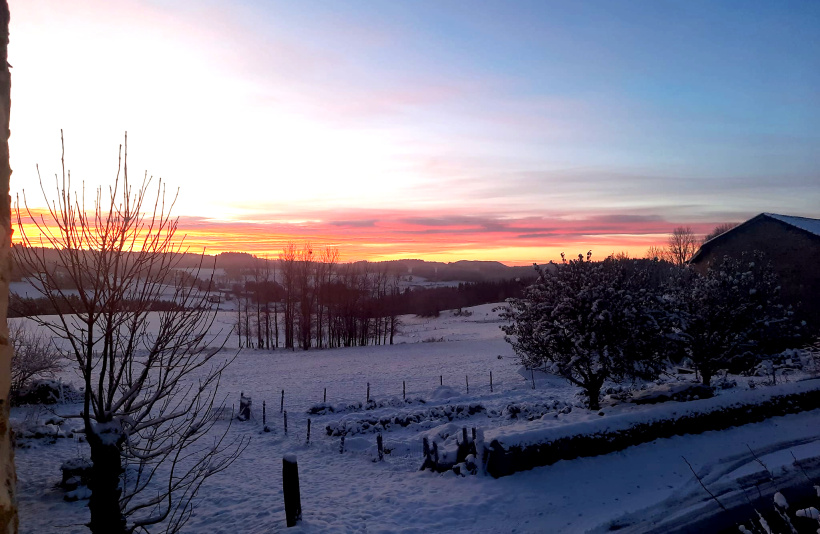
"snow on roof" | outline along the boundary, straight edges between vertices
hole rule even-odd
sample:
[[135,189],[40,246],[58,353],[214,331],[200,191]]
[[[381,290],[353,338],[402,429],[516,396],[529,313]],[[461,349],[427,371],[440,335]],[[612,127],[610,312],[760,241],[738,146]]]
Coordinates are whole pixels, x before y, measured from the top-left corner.
[[716,242],[723,239],[723,237],[753,222],[765,217],[779,221],[812,234],[820,238],[820,219],[816,219],[794,216],[790,216],[764,212],[705,242],[701,246],[690,259],[690,263],[698,263],[712,246]]
[[764,213],[765,216],[772,218],[798,228],[820,237],[820,219],[815,219],[803,217],[781,215],[772,213]]

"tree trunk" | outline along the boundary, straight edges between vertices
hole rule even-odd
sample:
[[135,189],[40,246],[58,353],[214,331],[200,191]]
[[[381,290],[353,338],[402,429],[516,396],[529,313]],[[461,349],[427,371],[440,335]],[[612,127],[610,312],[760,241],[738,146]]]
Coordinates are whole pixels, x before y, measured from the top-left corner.
[[603,383],[603,379],[596,379],[589,380],[585,386],[585,392],[587,393],[589,401],[589,410],[600,410],[600,403],[599,401],[600,393]]
[[11,430],[8,421],[9,412],[8,395],[10,386],[12,349],[8,339],[7,310],[11,260],[11,219],[9,189],[11,171],[9,157],[10,73],[7,57],[9,13],[8,4],[0,1],[0,63],[0,142],[0,532],[7,533],[17,532],[18,521],[16,495],[16,478],[11,441]]
[[599,398],[600,388],[594,389],[596,390],[587,389],[587,393],[589,397],[589,410],[599,410],[600,408]]
[[709,386],[712,378],[713,374],[710,370],[707,370],[701,369],[702,383],[704,385]]
[[106,435],[101,437],[93,432],[87,432],[91,453],[92,468],[89,483],[91,494],[88,506],[91,514],[91,520],[88,525],[93,534],[118,534],[126,532],[126,521],[121,511],[119,501],[121,493],[120,484],[120,475],[122,471],[120,449],[123,439],[122,435],[115,443],[109,443],[104,439],[112,436]]

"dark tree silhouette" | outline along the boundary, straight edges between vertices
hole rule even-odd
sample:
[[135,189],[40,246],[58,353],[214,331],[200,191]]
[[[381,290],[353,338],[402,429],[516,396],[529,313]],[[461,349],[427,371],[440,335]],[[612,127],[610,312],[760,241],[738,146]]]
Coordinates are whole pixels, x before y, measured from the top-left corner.
[[703,241],[704,242],[708,241],[738,226],[739,223],[733,223],[723,223],[718,225],[710,232],[704,236]]
[[677,265],[683,265],[688,262],[695,253],[698,247],[695,235],[691,228],[681,226],[673,229],[669,237],[667,250],[669,255],[668,260]]

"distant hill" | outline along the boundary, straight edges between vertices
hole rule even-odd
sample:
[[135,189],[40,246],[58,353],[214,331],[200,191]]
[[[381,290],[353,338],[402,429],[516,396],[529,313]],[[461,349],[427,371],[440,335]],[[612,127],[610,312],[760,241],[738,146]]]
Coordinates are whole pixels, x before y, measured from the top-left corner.
[[[508,266],[496,261],[474,261],[462,260],[448,263],[427,261],[419,259],[403,259],[378,262],[358,261],[349,264],[364,268],[374,272],[384,270],[391,274],[409,275],[426,279],[435,282],[458,281],[467,282],[496,281],[519,278],[525,279],[536,277],[532,266]],[[228,273],[235,273],[239,270],[263,269],[265,260],[275,263],[278,270],[278,259],[267,260],[244,253],[224,253],[216,256],[216,268],[223,269]],[[205,265],[211,266],[213,260],[205,260]],[[344,263],[339,265],[348,265]]]
[[[461,260],[449,263],[428,261],[417,259],[403,259],[379,262],[360,261],[352,263],[376,271],[385,269],[392,274],[410,275],[436,282],[458,281],[467,282],[498,281],[519,278],[525,279],[534,278],[535,274],[532,266],[508,266],[496,261],[481,261]],[[263,269],[266,261],[273,263],[270,267],[278,269],[278,259],[266,259],[242,252],[226,252],[215,256],[187,253],[182,256],[177,267],[191,269],[201,265],[206,270],[214,268],[223,270],[229,277],[236,276],[243,271],[247,272],[255,269]],[[18,270],[16,265],[12,280],[21,280],[27,273]],[[57,252],[49,250],[46,254],[56,260]]]
[[518,278],[530,278],[535,276],[533,266],[519,266],[511,267],[495,261],[476,261],[462,260],[448,263],[440,262],[431,262],[423,260],[410,259],[408,260],[396,260],[388,262],[376,262],[375,265],[386,263],[403,274],[418,276],[434,281],[463,281],[468,282],[500,280]]

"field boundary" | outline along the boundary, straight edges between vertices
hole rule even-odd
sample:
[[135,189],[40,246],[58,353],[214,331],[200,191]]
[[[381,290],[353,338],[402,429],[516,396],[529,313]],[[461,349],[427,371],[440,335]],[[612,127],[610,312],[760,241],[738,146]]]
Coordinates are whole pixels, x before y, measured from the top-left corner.
[[[717,398],[684,402],[669,402],[648,413],[642,413],[646,421],[635,421],[633,417],[613,417],[615,424],[597,424],[581,423],[560,428],[560,432],[538,431],[523,431],[518,434],[508,432],[494,439],[485,447],[482,459],[488,473],[496,478],[565,460],[601,455],[622,450],[632,446],[678,435],[695,434],[760,422],[766,419],[820,408],[820,380],[812,380],[790,385],[801,386],[799,391],[785,392],[779,387],[772,387],[773,392],[765,398],[755,395],[748,399],[732,399],[731,404],[720,406]],[[675,412],[669,408],[679,408]]]

